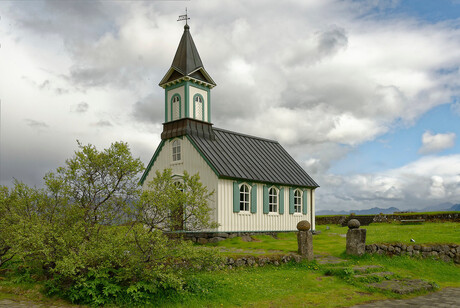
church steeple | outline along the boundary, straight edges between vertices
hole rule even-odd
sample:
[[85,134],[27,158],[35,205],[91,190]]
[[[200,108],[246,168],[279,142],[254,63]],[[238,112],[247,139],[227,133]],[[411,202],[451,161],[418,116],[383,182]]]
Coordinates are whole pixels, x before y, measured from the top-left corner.
[[197,49],[190,33],[190,26],[186,24],[174,58],[170,68],[159,84],[165,91],[165,120],[162,138],[170,138],[171,136],[179,134],[178,127],[189,127],[193,121],[195,127],[201,127],[199,131],[205,130],[212,134],[211,123],[211,98],[210,91],[216,84],[204,68],[203,64]]
[[181,39],[174,58],[171,67],[163,78],[159,84],[163,88],[170,83],[182,78],[187,77],[197,80],[198,83],[205,84],[211,88],[217,85],[216,84],[205,70],[200,57],[189,30],[190,28],[187,23],[184,27],[184,32]]

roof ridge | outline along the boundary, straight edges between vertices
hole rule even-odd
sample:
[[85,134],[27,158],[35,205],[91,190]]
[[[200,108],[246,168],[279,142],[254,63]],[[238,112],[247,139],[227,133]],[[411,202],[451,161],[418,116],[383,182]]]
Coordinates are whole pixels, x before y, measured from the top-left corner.
[[245,134],[237,132],[232,131],[225,129],[214,127],[213,126],[213,130],[216,130],[224,132],[242,136],[254,139],[261,140],[278,144],[280,143],[278,141],[266,138],[259,137],[247,134]]

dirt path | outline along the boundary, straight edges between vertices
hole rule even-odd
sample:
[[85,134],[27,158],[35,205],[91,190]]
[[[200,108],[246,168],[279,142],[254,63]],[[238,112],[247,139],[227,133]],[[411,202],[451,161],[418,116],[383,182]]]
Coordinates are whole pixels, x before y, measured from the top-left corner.
[[408,299],[387,300],[381,301],[365,304],[353,306],[358,308],[375,307],[416,307],[420,308],[447,307],[445,308],[456,307],[454,308],[460,307],[460,288],[445,288],[440,291]]

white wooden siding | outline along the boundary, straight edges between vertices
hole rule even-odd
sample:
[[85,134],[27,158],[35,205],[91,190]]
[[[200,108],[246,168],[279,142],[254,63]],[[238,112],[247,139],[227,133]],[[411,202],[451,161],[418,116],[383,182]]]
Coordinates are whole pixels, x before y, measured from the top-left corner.
[[[174,175],[183,175],[183,171],[186,170],[191,175],[199,173],[201,182],[206,186],[209,192],[214,191],[214,194],[211,198],[213,199],[209,202],[209,206],[213,209],[213,220],[217,221],[216,201],[217,199],[217,184],[218,178],[206,162],[196,150],[187,138],[183,137],[182,139],[178,138],[169,140],[166,141],[150,171],[143,185],[143,189],[147,189],[147,183],[151,181],[155,176],[157,170],[161,172],[167,168],[171,168]],[[177,139],[181,140],[181,161],[172,162],[172,142]]]
[[315,189],[314,189],[312,190],[311,191],[311,222],[311,230],[316,230],[315,225]]
[[[289,186],[284,186],[284,214],[263,214],[263,184],[257,184],[257,212],[253,214],[251,213],[233,213],[233,181],[220,179],[218,186],[218,191],[217,195],[218,201],[218,222],[220,226],[217,231],[297,231],[296,227],[298,222],[302,220],[307,220],[311,223],[312,202],[308,202],[308,208],[307,215],[299,214],[289,214]],[[310,189],[306,192],[310,195]]]

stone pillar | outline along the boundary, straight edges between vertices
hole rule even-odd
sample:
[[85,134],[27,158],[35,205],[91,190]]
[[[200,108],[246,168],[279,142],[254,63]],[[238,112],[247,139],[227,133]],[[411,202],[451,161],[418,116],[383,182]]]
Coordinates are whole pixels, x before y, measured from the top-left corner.
[[351,219],[348,223],[349,229],[346,236],[346,253],[352,255],[363,255],[365,252],[366,233],[366,229],[359,229],[361,223],[356,219]]
[[297,225],[297,229],[300,231],[297,233],[298,245],[298,252],[302,257],[308,259],[306,260],[310,261],[314,259],[313,254],[313,247],[312,234],[310,230],[310,223],[306,220],[302,220],[304,221],[300,221]]

